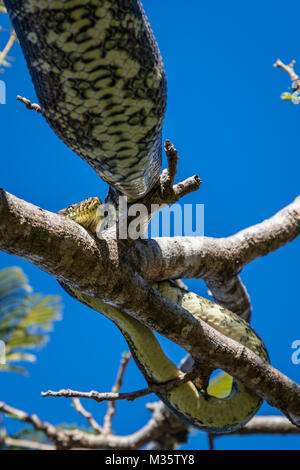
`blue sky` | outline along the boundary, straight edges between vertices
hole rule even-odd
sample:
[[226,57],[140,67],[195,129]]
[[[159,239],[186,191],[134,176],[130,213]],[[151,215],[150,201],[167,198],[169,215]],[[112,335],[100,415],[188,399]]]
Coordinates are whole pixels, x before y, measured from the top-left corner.
[[[289,85],[288,76],[271,66],[279,56],[285,63],[296,58],[300,66],[299,29],[300,5],[293,1],[214,2],[167,0],[143,0],[144,4],[162,53],[168,77],[168,104],[163,136],[173,141],[180,154],[178,178],[183,179],[197,172],[203,181],[200,191],[185,198],[184,203],[205,204],[205,236],[226,236],[269,217],[289,203],[299,194],[299,133],[300,107],[280,100],[280,95]],[[49,343],[38,354],[38,362],[28,367],[30,375],[1,374],[1,399],[12,405],[26,410],[54,423],[84,423],[65,399],[41,399],[40,392],[49,389],[71,388],[88,391],[92,389],[108,391],[113,384],[121,353],[128,348],[117,328],[105,318],[74,301],[64,293],[55,279],[24,261],[0,252],[0,268],[17,265],[23,268],[36,292],[61,295],[63,304],[63,320],[55,324]],[[27,69],[19,47],[15,45],[11,54],[14,58],[13,67],[2,76],[7,86],[7,105],[0,105],[1,131],[0,186],[17,196],[53,212],[90,196],[104,197],[107,187],[87,164],[74,154],[57,138],[41,116],[28,110],[14,99],[19,94],[35,101],[35,95]],[[251,264],[241,274],[251,297],[253,309],[252,324],[266,343],[273,365],[299,383],[300,366],[292,363],[292,341],[300,339],[299,290],[299,253],[300,243],[299,239],[280,250]],[[300,438],[296,436],[267,436],[237,437],[218,438],[216,449],[299,449]],[[145,403],[156,398],[152,396],[133,403],[119,403],[113,427],[116,433],[125,434],[133,432],[146,423],[149,416]],[[129,391],[145,386],[145,381],[132,362],[125,377],[124,390]],[[207,449],[206,434],[193,431],[184,449]],[[163,339],[164,349],[177,363],[183,355],[182,350]],[[206,287],[202,281],[187,281],[189,288],[206,297]],[[101,420],[106,406],[85,402],[86,407],[94,412],[96,418]],[[264,403],[258,414],[280,414],[277,410]],[[0,46],[1,50],[7,39],[7,33],[0,32]],[[1,24],[8,27],[8,21],[0,16]]]

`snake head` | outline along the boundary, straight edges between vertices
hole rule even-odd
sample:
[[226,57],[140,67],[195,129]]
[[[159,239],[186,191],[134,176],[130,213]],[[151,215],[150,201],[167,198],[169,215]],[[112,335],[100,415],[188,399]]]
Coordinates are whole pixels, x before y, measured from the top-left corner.
[[80,202],[72,205],[60,210],[58,214],[62,215],[76,222],[82,226],[86,229],[94,233],[96,232],[96,228],[99,223],[103,218],[103,214],[98,210],[102,205],[100,198],[96,197],[90,197]]

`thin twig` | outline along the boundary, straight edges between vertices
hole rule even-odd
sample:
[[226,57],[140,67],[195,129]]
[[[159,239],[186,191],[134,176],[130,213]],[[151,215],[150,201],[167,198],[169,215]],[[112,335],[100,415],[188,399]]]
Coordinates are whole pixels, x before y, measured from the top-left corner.
[[208,438],[209,450],[215,450],[214,441],[214,435],[210,433],[208,433],[207,436]]
[[33,110],[40,114],[42,114],[42,108],[36,103],[31,103],[31,101],[24,97],[18,96],[15,98],[19,101],[25,104],[26,108],[30,110]]
[[133,392],[124,393],[106,392],[101,393],[96,391],[85,392],[77,391],[69,389],[62,389],[58,391],[53,391],[49,390],[41,393],[42,397],[52,397],[56,398],[60,397],[69,398],[74,398],[76,397],[81,398],[92,399],[98,402],[108,401],[112,401],[127,400],[132,401],[138,398],[148,395],[152,393],[162,393],[190,380],[194,380],[199,373],[199,370],[195,368],[190,373],[183,374],[179,377],[164,383],[153,384],[147,388],[143,389]]
[[102,433],[102,429],[100,425],[98,423],[93,417],[92,413],[88,412],[82,405],[78,397],[74,397],[76,398],[73,398],[73,403],[75,410],[87,420],[91,427],[93,429],[98,433]]
[[54,391],[50,390],[41,393],[42,397],[52,397],[57,398],[61,397],[68,398],[81,398],[92,399],[99,403],[105,401],[127,400],[132,401],[138,398],[151,394],[152,390],[150,388],[146,388],[134,392],[124,393],[102,392],[104,393],[98,392],[93,390],[89,392],[85,392],[77,391],[69,389],[62,389],[58,391]]
[[283,70],[290,76],[291,81],[297,81],[299,78],[299,76],[295,73],[294,68],[295,63],[294,59],[289,65],[284,64],[279,58],[274,64],[274,66]]
[[[115,384],[112,390],[113,393],[119,393],[123,383],[123,379],[125,371],[129,362],[131,358],[131,352],[127,353],[124,353],[122,357],[117,375]],[[116,401],[109,401],[106,415],[105,415],[103,423],[103,434],[106,435],[111,433],[112,425],[112,421],[116,411],[115,409]]]
[[[199,189],[201,184],[201,180],[198,175],[191,176],[185,180],[174,185],[174,180],[176,175],[177,169],[178,154],[176,149],[172,143],[168,140],[166,140],[165,147],[168,163],[168,167],[164,169],[157,183],[149,193],[139,200],[139,204],[143,204],[147,209],[149,214],[154,210],[155,205],[160,206],[168,205],[176,203],[181,198],[186,195]],[[109,190],[107,201],[116,201],[119,194],[112,189]]]
[[300,88],[300,81],[299,77],[295,72],[294,68],[296,61],[294,60],[288,65],[284,64],[279,58],[274,65],[275,67],[280,68],[286,72],[289,76],[292,82],[292,87],[289,88],[292,90],[292,93],[288,92],[285,92],[281,94],[281,99],[288,101],[291,101],[294,105],[295,103],[299,104],[300,100],[299,96]]
[[174,285],[175,285],[183,290],[188,291],[188,287],[187,286],[182,280],[183,279],[174,279],[176,280],[172,281]]
[[172,188],[177,172],[178,153],[173,144],[168,140],[166,140],[164,146],[164,147],[168,162],[168,167],[165,171],[164,169],[165,184]]
[[[186,195],[199,189],[201,183],[201,179],[196,175],[192,176],[174,186],[174,182],[177,172],[178,153],[176,149],[172,143],[168,140],[166,140],[164,146],[168,162],[168,166],[166,170],[164,170],[161,176],[161,193],[165,199],[165,203],[175,202]],[[167,201],[169,197],[170,202]]]
[[201,183],[201,179],[196,175],[188,178],[185,180],[175,185],[174,186],[173,188],[176,199],[176,201],[192,192],[193,192],[199,189]]
[[10,35],[9,39],[5,47],[1,53],[0,51],[0,66],[2,65],[9,52],[13,45],[16,39],[16,35],[14,31],[12,31]]

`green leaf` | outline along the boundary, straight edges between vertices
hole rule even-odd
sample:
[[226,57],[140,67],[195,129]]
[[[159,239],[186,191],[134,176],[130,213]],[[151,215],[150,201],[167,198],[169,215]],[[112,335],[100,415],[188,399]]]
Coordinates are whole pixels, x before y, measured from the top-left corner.
[[20,366],[18,366],[7,364],[0,364],[0,372],[13,372],[20,373],[25,375],[27,374],[27,370],[24,368]]
[[32,362],[36,360],[35,355],[28,353],[27,349],[35,349],[45,344],[49,337],[44,332],[52,330],[52,326],[53,322],[61,319],[61,313],[60,297],[56,296],[45,296],[33,293],[33,290],[28,281],[27,277],[19,267],[5,268],[0,273],[0,340],[5,341],[6,363],[6,367],[0,367],[0,371],[15,371],[24,373],[24,369],[16,366],[11,366],[10,363],[19,361]]
[[10,353],[6,353],[6,361],[9,362],[18,362],[22,361],[33,362],[31,363],[36,362],[36,356],[32,354],[24,352],[12,352]]
[[292,100],[292,94],[288,92],[283,92],[285,93],[282,93],[280,97],[282,100],[286,100],[288,101]]

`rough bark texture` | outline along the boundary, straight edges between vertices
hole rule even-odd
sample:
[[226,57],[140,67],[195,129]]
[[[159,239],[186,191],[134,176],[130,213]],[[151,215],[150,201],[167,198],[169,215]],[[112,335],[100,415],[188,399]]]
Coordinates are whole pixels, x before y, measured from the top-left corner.
[[223,268],[225,282],[233,278],[244,264],[283,245],[299,234],[300,197],[272,218],[227,239],[197,238],[185,238],[162,240],[149,240],[136,242],[125,240],[116,240],[109,231],[103,239],[97,240],[76,223],[27,203],[1,190],[0,197],[0,246],[4,251],[23,257],[60,280],[96,298],[116,306],[137,318],[148,326],[180,345],[196,359],[205,359],[239,379],[271,404],[281,410],[296,423],[299,419],[300,401],[300,387],[248,349],[219,333],[200,320],[196,320],[191,314],[162,296],[141,277],[140,273],[148,280],[184,277],[199,277],[220,282]]

